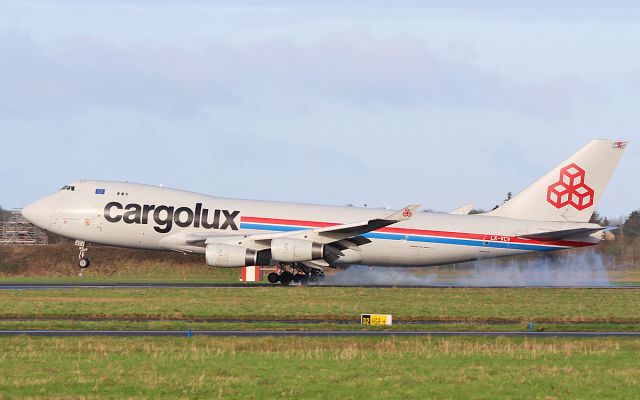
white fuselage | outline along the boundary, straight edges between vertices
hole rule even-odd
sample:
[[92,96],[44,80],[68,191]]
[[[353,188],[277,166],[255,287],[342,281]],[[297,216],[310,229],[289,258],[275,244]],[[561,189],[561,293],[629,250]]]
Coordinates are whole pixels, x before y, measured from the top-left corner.
[[[92,243],[133,248],[190,252],[204,254],[206,247],[196,244],[187,244],[184,239],[185,235],[204,232],[235,236],[259,233],[293,231],[354,222],[383,217],[388,214],[388,210],[218,198],[186,191],[146,185],[105,181],[78,181],[59,191],[28,206],[24,211],[25,216],[37,225],[59,235]],[[578,241],[541,241],[525,239],[518,236],[553,230],[593,227],[598,225],[582,223],[532,221],[481,215],[458,215],[418,212],[411,219],[362,235],[372,241],[355,249],[347,249],[334,265],[359,264],[385,266],[428,266],[541,251],[548,251],[592,245],[600,241],[597,236],[582,238]]]

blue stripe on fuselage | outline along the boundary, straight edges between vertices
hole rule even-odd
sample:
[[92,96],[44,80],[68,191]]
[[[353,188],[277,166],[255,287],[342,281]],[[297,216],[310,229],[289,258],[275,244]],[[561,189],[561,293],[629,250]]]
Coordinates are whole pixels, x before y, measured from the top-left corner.
[[[535,244],[528,244],[505,242],[497,242],[445,237],[423,236],[369,232],[360,236],[370,239],[395,240],[405,240],[415,242],[434,243],[466,246],[496,248],[507,249],[535,251],[552,251],[567,248],[567,247],[548,246]],[[314,228],[263,224],[248,223],[240,222],[240,229],[256,230],[279,231],[281,232],[294,231]]]

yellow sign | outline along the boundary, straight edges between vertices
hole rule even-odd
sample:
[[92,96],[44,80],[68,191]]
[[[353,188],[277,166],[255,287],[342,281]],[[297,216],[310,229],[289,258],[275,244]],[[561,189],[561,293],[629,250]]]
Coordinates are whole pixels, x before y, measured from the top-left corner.
[[392,315],[378,314],[361,314],[361,325],[392,325]]

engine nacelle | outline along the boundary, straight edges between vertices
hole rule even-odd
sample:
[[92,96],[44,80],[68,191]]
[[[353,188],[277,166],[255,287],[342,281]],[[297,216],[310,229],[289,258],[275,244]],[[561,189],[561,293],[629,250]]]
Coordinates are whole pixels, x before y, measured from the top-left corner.
[[206,261],[209,266],[220,267],[237,267],[261,265],[268,265],[270,261],[268,251],[258,251],[239,246],[224,244],[219,244],[213,243],[206,246]]
[[271,241],[271,255],[273,260],[283,262],[298,262],[322,259],[324,256],[325,248],[324,244],[312,242],[307,240],[287,238],[276,238]]

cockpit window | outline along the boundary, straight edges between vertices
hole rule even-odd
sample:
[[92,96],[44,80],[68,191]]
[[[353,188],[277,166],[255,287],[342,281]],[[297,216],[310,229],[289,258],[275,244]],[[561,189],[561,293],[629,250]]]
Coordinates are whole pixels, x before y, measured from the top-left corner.
[[66,190],[75,191],[75,186],[66,185],[64,186],[59,190]]

